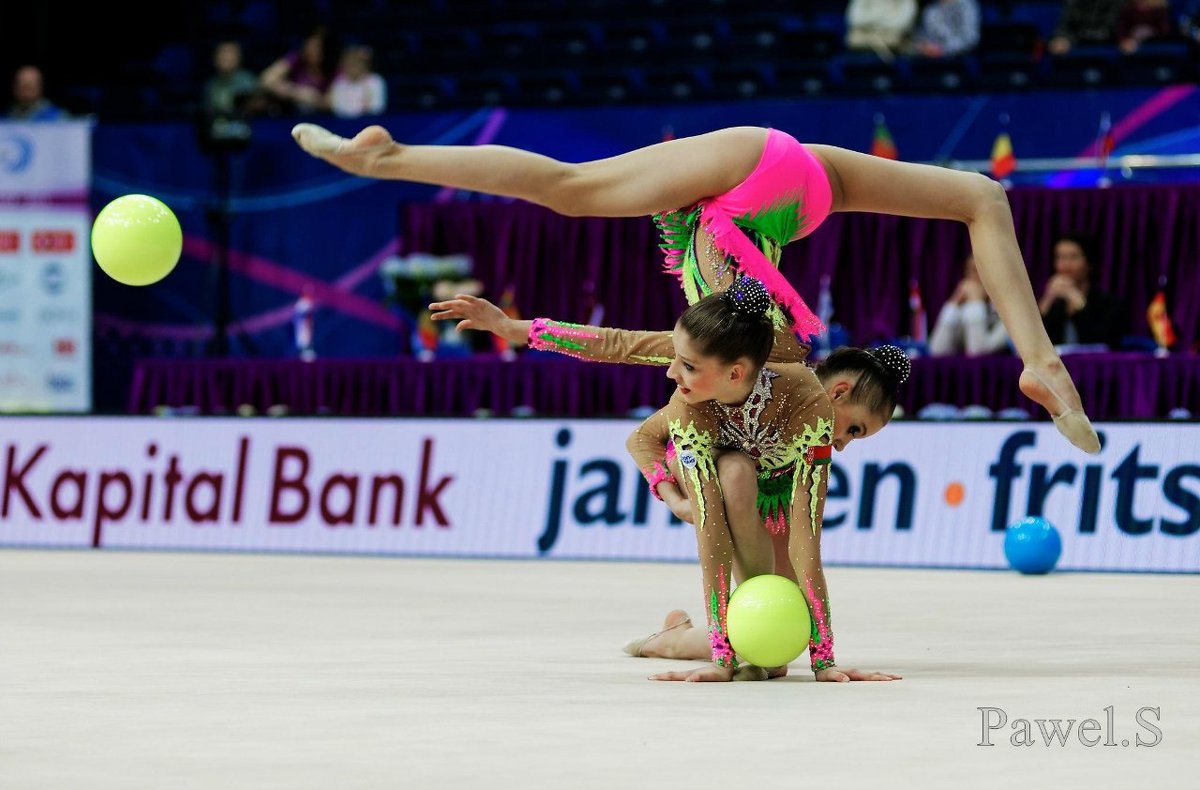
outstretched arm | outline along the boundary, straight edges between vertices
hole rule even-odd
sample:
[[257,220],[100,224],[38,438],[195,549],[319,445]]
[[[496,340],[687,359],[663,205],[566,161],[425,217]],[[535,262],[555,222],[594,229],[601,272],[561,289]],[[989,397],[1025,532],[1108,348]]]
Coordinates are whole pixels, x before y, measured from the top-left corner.
[[797,453],[793,478],[788,554],[799,585],[809,605],[811,626],[809,649],[810,663],[817,681],[842,682],[854,680],[889,680],[900,679],[898,675],[837,667],[835,659],[830,598],[822,564],[820,547],[821,525],[831,462],[833,423],[832,408],[827,400],[822,400],[794,416],[787,429]]
[[529,344],[534,349],[554,351],[590,361],[669,366],[675,355],[671,332],[659,331],[636,331],[581,325],[538,318],[533,321],[529,333]]
[[457,294],[453,299],[432,303],[428,306],[433,321],[457,320],[456,331],[460,332],[467,329],[490,332],[509,342],[514,347],[526,345],[532,321],[528,320],[513,319],[488,300],[465,294]]
[[537,350],[549,350],[592,361],[668,366],[675,356],[670,331],[634,331],[574,324],[539,318],[531,321],[511,319],[489,301],[474,296],[457,295],[453,300],[431,303],[430,308],[434,320],[458,320],[457,330],[474,329],[492,332],[518,346],[527,343]]
[[794,417],[788,427],[796,457],[792,481],[792,497],[790,507],[788,556],[797,581],[809,604],[811,627],[809,654],[811,667],[820,680],[822,671],[835,667],[832,625],[828,591],[821,561],[820,546],[820,533],[831,459],[833,426],[831,405],[826,400]]

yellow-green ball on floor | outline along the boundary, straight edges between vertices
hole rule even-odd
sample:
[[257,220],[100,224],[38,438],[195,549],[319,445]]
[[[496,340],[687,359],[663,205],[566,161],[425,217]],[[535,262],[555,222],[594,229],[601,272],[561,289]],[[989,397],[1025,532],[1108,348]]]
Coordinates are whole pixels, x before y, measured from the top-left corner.
[[171,272],[179,260],[182,249],[182,232],[178,220],[170,208],[158,199],[146,195],[132,194],[116,198],[101,210],[93,225],[91,237],[92,250],[98,264],[105,273],[115,280],[126,285],[143,286],[158,282]]
[[738,656],[749,663],[768,668],[786,665],[800,656],[808,646],[811,630],[811,621],[806,599],[796,583],[785,577],[774,575],[762,575],[747,580],[734,589],[727,606],[727,627],[730,644]]

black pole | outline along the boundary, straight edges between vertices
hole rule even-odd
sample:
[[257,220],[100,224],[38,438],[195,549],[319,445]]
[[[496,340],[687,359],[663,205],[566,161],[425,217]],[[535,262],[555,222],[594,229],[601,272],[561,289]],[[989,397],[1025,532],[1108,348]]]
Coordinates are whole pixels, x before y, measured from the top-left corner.
[[[201,125],[201,142],[212,157],[214,170],[214,189],[207,213],[213,245],[213,337],[208,349],[209,356],[227,356],[230,350],[228,330],[232,315],[229,252],[232,241],[231,229],[233,212],[234,172],[235,157],[249,146],[253,130],[246,121],[237,118],[207,117]],[[252,354],[257,354],[257,349],[246,335],[238,335],[242,346]]]
[[214,290],[213,337],[210,346],[210,356],[224,357],[229,354],[229,345],[227,333],[231,310],[230,299],[229,248],[231,243],[230,208],[232,173],[231,152],[218,149],[214,154],[214,169],[215,181],[214,200],[209,213],[209,220],[214,247]]

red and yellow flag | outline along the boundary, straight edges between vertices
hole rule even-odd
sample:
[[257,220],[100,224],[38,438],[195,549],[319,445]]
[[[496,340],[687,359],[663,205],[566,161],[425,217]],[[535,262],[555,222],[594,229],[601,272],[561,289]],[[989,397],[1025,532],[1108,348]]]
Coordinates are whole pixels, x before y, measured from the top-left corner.
[[422,310],[418,317],[417,326],[414,335],[414,351],[436,352],[440,341],[439,328],[431,317],[431,313],[427,310]]
[[1109,159],[1115,148],[1115,137],[1112,130],[1111,117],[1107,111],[1102,114],[1096,145],[1097,157],[1102,166],[1106,166]]
[[[515,296],[515,286],[510,284],[504,290],[500,298],[498,306],[505,315],[510,318],[520,320],[520,313],[516,305]],[[497,352],[501,353],[511,350],[511,346],[507,340],[497,335],[493,335],[493,346]]]
[[1001,132],[995,140],[991,155],[992,174],[997,179],[1004,179],[1013,173],[1016,169],[1017,161],[1013,151],[1011,139],[1007,132]]
[[872,155],[887,159],[894,160],[898,160],[898,152],[890,132],[882,118],[877,118],[875,124],[875,129],[870,152]]
[[1159,290],[1151,302],[1147,310],[1147,321],[1151,332],[1158,346],[1162,348],[1169,348],[1176,343],[1176,337],[1171,320],[1166,308],[1166,298],[1164,290]]

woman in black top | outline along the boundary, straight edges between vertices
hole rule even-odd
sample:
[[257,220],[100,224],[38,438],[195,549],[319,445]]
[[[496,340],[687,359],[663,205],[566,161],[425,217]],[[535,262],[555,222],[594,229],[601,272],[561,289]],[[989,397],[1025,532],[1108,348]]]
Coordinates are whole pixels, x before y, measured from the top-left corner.
[[1047,333],[1054,345],[1099,344],[1117,348],[1126,331],[1126,307],[1118,298],[1095,287],[1091,282],[1092,263],[1095,259],[1092,242],[1084,235],[1071,233],[1061,235],[1054,245],[1054,273],[1046,285],[1039,302],[1039,306]]

